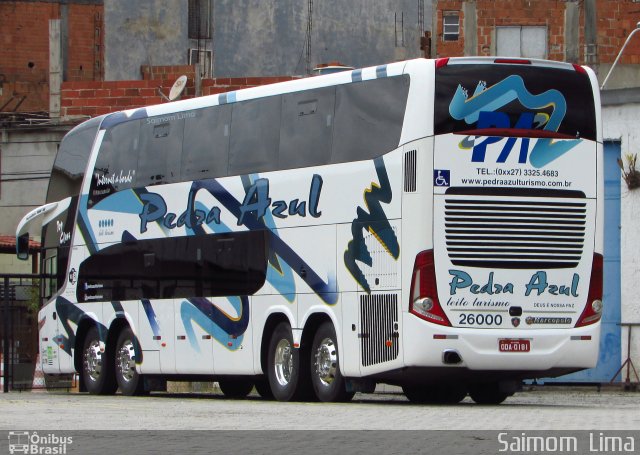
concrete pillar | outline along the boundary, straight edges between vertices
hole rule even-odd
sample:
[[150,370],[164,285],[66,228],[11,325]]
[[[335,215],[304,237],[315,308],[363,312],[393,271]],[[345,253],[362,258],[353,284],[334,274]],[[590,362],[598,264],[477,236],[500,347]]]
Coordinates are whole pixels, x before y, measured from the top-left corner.
[[51,118],[60,118],[62,72],[61,43],[61,23],[60,19],[54,19],[49,21],[49,106],[49,114]]
[[464,56],[473,56],[478,55],[478,46],[477,44],[478,40],[477,17],[476,4],[475,0],[464,1],[462,6],[462,10],[464,17],[463,29],[464,33]]
[[578,2],[565,2],[564,39],[565,46],[564,47],[564,60],[571,63],[579,63],[579,20],[580,10]]

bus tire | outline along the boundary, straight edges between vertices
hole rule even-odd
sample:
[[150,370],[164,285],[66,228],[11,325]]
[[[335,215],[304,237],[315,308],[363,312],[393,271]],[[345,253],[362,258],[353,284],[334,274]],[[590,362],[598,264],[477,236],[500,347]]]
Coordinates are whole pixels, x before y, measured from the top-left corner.
[[449,385],[439,385],[417,386],[403,386],[403,391],[408,399],[413,403],[432,404],[456,404],[463,400],[467,394],[467,390],[463,385],[455,384]]
[[475,384],[470,387],[469,394],[475,403],[482,405],[496,405],[502,403],[511,394],[501,391],[498,383],[482,383],[480,384]]
[[117,386],[114,375],[113,364],[109,358],[108,349],[101,349],[101,341],[97,327],[93,326],[88,331],[84,340],[82,352],[82,379],[87,391],[91,394],[107,395],[115,393]]
[[305,375],[309,370],[304,365],[309,363],[299,349],[294,348],[291,326],[285,322],[281,322],[274,328],[269,344],[267,362],[267,374],[270,387],[275,399],[279,401],[296,401],[308,398],[309,380]]
[[409,386],[405,384],[402,388],[403,392],[408,400],[412,403],[421,404],[435,404],[439,402],[438,394],[436,389],[431,386],[426,386],[422,385],[418,386],[413,385]]
[[115,357],[115,374],[118,387],[123,395],[132,396],[144,394],[144,381],[142,376],[137,372],[135,348],[136,343],[134,334],[130,327],[125,327],[120,333],[116,344]]
[[273,400],[274,396],[272,391],[267,377],[263,376],[257,376],[255,382],[255,387],[258,394],[264,399],[269,400]]
[[225,397],[235,399],[240,399],[244,398],[253,390],[254,384],[251,379],[243,378],[232,378],[230,379],[218,380],[218,383],[221,390]]
[[468,393],[466,387],[459,385],[454,384],[445,388],[444,399],[445,397],[445,403],[450,404],[456,404],[461,402],[466,397]]
[[347,392],[346,387],[346,382],[341,373],[339,363],[337,339],[332,322],[324,322],[318,329],[314,337],[312,345],[310,362],[311,380],[316,397],[323,402],[342,402],[351,400],[356,392]]

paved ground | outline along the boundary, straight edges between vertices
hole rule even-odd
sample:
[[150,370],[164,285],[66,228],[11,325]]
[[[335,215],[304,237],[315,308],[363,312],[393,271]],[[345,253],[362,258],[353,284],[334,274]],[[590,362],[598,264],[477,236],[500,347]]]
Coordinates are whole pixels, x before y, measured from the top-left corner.
[[357,394],[353,402],[341,404],[299,403],[283,403],[268,401],[252,396],[244,400],[229,400],[218,394],[156,394],[147,397],[95,396],[80,394],[35,392],[0,394],[0,430],[186,430],[303,430],[307,429],[338,430],[382,430],[387,429],[428,430],[640,430],[640,392],[623,392],[620,388],[598,390],[594,388],[573,388],[542,387],[518,393],[498,406],[478,406],[468,398],[458,405],[434,406],[410,404],[400,393]]

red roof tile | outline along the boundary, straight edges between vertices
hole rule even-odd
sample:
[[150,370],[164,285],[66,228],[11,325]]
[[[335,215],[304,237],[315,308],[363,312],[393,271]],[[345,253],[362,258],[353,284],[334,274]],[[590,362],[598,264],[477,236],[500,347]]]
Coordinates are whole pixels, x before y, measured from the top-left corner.
[[[14,236],[0,235],[0,252],[6,253],[10,252],[15,253],[16,241]],[[32,251],[39,249],[41,245],[40,242],[35,241],[30,239],[29,244],[29,250]]]

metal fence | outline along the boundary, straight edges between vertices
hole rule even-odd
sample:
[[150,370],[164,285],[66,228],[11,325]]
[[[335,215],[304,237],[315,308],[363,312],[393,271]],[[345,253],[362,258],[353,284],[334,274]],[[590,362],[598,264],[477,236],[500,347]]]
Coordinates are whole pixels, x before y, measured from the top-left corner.
[[69,388],[74,386],[70,377],[54,381],[43,373],[40,362],[38,336],[38,310],[40,306],[40,285],[43,274],[0,274],[0,297],[2,324],[0,324],[0,389],[5,393],[10,391],[52,388]]

